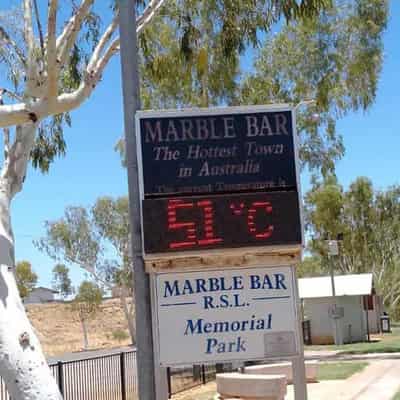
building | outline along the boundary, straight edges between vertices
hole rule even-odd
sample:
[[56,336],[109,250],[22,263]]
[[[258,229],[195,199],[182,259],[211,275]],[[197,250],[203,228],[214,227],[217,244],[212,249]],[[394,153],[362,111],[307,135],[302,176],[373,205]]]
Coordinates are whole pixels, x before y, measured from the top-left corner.
[[38,288],[34,288],[24,300],[24,304],[37,304],[46,303],[50,302],[55,301],[55,295],[59,293],[58,292],[54,290],[48,288],[42,287],[36,287]]
[[[337,306],[342,308],[343,313],[343,317],[339,319],[339,325],[342,332],[344,343],[348,343],[367,340],[369,334],[380,332],[380,317],[383,312],[381,297],[376,295],[373,285],[373,277],[371,273],[366,274],[344,275],[335,276],[335,287]],[[333,332],[333,321],[330,315],[333,305],[331,276],[325,276],[323,277],[305,278],[299,279],[299,293],[303,309],[303,318],[310,321],[310,334],[312,344],[330,344],[334,343]]]

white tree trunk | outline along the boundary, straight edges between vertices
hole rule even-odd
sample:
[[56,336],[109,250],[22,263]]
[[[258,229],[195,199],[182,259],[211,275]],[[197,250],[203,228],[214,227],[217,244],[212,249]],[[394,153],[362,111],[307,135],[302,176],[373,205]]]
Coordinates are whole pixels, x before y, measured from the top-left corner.
[[10,184],[3,178],[0,182],[0,371],[11,397],[15,400],[61,400],[62,398],[41,349],[40,344],[28,319],[23,305],[19,295],[14,275],[14,241],[11,227],[10,212]]
[[[127,302],[126,289],[123,285],[120,289],[120,299],[124,314],[127,321],[129,333],[130,333],[131,339],[133,346],[136,342],[136,332],[133,312],[130,312]],[[133,310],[133,307],[130,307],[131,310]]]
[[88,337],[88,333],[86,320],[85,319],[81,319],[81,323],[83,335],[83,346],[84,350],[87,350],[89,346]]

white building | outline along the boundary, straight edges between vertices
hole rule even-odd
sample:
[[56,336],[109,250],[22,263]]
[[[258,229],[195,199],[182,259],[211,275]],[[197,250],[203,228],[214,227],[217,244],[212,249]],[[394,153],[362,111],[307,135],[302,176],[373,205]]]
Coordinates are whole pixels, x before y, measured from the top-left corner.
[[48,288],[42,287],[36,287],[38,288],[34,288],[24,300],[24,304],[37,304],[46,303],[50,302],[55,301],[55,295],[59,293],[58,292],[54,290]]
[[[372,274],[345,275],[335,276],[335,287],[337,306],[343,308],[343,317],[339,319],[339,325],[342,331],[342,336],[345,343],[348,343],[367,340],[368,333],[378,333],[380,330],[380,317],[383,312],[381,298],[374,293]],[[334,342],[333,333],[333,321],[329,314],[333,307],[332,287],[330,276],[306,278],[299,279],[299,292],[303,307],[303,318],[310,320],[311,340],[313,344],[330,344]]]

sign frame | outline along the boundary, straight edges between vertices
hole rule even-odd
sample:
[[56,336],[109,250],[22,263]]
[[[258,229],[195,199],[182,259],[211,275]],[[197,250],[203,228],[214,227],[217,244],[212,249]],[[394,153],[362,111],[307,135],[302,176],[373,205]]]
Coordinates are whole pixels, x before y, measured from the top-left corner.
[[[297,249],[301,251],[305,244],[304,229],[304,217],[302,203],[300,179],[299,150],[299,138],[297,134],[296,123],[296,111],[294,106],[290,104],[285,103],[281,104],[260,105],[252,106],[241,106],[223,107],[201,108],[193,108],[157,110],[152,110],[138,111],[135,115],[137,152],[140,197],[142,202],[145,198],[144,187],[144,175],[142,148],[140,129],[140,120],[145,117],[151,118],[162,117],[189,117],[206,116],[230,114],[242,114],[260,112],[271,112],[288,111],[291,113],[293,137],[295,174],[299,208],[301,237],[301,243],[293,253],[297,253]],[[177,257],[190,256],[201,254],[207,257],[211,250],[198,250],[170,253],[162,253],[146,254],[143,246],[142,251],[144,259],[150,262],[155,258],[164,258],[173,259]],[[264,253],[272,246],[262,246],[254,247],[254,253],[261,251]],[[143,226],[143,205],[141,205],[141,226]],[[283,250],[293,248],[293,246],[284,246],[280,246]],[[210,195],[219,194],[211,191]],[[142,230],[142,239],[144,242],[144,234]],[[230,249],[224,249],[225,254]],[[263,192],[267,193],[270,191],[266,190]],[[188,199],[192,196],[186,195]]]
[[[299,318],[300,316],[299,301],[296,278],[295,265],[280,265],[282,266],[254,267],[246,268],[246,270],[250,270],[255,272],[259,270],[265,271],[272,268],[289,268],[290,274],[292,295],[293,321],[293,330],[295,341],[296,352],[291,355],[286,355],[266,356],[243,358],[244,357],[233,357],[225,359],[193,360],[178,362],[163,362],[161,358],[160,326],[158,317],[157,290],[157,277],[168,274],[168,272],[156,273],[150,275],[150,280],[153,323],[153,337],[155,357],[156,362],[159,367],[172,367],[196,364],[205,364],[226,363],[237,362],[241,363],[245,361],[269,361],[286,360],[293,361],[301,357],[303,349],[302,340],[302,336],[300,331]],[[202,273],[206,271],[201,269],[192,269],[191,273]],[[244,269],[240,267],[230,268],[229,271],[243,271]],[[180,274],[184,277],[188,272],[177,271],[173,274]],[[211,272],[221,272],[215,269],[207,272],[207,274]]]

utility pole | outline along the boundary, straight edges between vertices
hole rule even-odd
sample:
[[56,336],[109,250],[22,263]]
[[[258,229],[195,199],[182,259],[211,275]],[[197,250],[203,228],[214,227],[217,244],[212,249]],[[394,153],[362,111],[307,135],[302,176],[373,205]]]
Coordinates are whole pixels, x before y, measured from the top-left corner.
[[136,0],[119,0],[119,16],[120,46],[122,77],[125,136],[129,192],[130,218],[132,259],[134,271],[135,306],[136,330],[138,391],[140,400],[156,400],[155,379],[151,309],[151,300],[149,278],[145,271],[145,267],[142,252],[142,243],[140,209],[140,197],[139,184],[135,119],[136,111],[140,109],[140,100],[136,22]]
[[332,257],[339,254],[338,244],[338,240],[328,240],[328,252],[330,271],[331,284],[332,292],[333,306],[331,316],[333,320],[334,338],[335,345],[342,345],[343,341],[340,320],[341,317],[338,309],[337,302],[335,283],[334,274],[334,262]]

